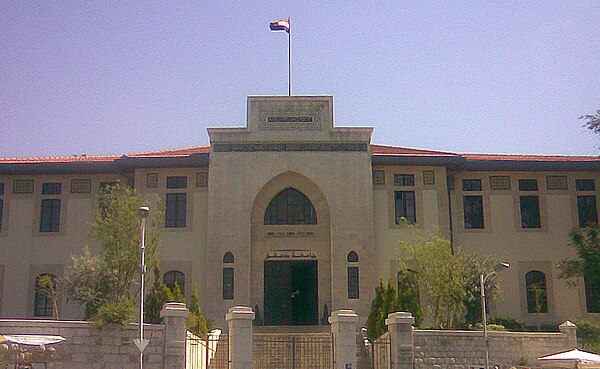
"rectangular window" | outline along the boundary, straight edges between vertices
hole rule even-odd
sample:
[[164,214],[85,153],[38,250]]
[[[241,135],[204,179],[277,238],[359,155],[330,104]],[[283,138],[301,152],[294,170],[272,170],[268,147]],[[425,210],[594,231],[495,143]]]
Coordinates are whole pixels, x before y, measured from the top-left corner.
[[535,179],[520,179],[519,181],[518,179],[519,189],[521,191],[538,191],[538,187],[537,180]]
[[585,275],[584,277],[585,293],[586,297],[587,313],[600,313],[600,280],[594,280]]
[[598,217],[596,203],[596,195],[587,195],[585,196],[577,196],[577,203],[579,223],[579,227],[588,227],[598,222]]
[[187,188],[187,177],[185,176],[178,176],[176,177],[167,177],[167,179],[166,188],[171,189],[182,189]]
[[547,189],[552,190],[564,190],[568,188],[567,183],[567,177],[565,176],[546,176],[546,181]]
[[62,184],[60,183],[43,183],[42,186],[42,194],[45,195],[60,195],[62,192]]
[[385,185],[385,172],[381,170],[376,170],[374,171],[373,172],[373,181],[374,185]]
[[408,222],[412,223],[416,223],[415,198],[415,191],[395,191],[395,223],[400,225],[404,217]]
[[165,223],[165,227],[170,228],[181,228],[186,227],[186,193],[170,193],[166,195],[166,208]]
[[508,176],[490,176],[490,188],[493,190],[510,190],[511,188],[511,184],[510,177]]
[[72,179],[71,182],[71,193],[90,193],[91,191],[91,180],[89,179]]
[[482,196],[463,196],[464,219],[464,223],[465,229],[484,229],[484,220],[483,207]]
[[0,182],[0,195],[4,195],[5,186],[4,183]]
[[593,179],[577,179],[575,180],[576,186],[576,190],[579,191],[595,191],[595,183]]
[[0,199],[0,232],[2,232],[2,228],[3,212],[3,199]]
[[481,179],[463,179],[462,182],[462,190],[465,191],[482,191],[482,186]]
[[105,182],[100,182],[99,188],[100,192],[101,193],[112,190],[113,187],[117,186],[118,182],[114,181],[103,181]]
[[222,296],[224,300],[232,300],[234,297],[234,269],[232,268],[223,268],[223,292]]
[[208,173],[204,173],[200,172],[202,173],[196,173],[196,187],[203,187],[203,188],[208,186]]
[[40,232],[59,232],[60,225],[61,199],[43,199],[41,205]]
[[410,174],[394,174],[394,185],[397,186],[414,186],[414,175]]
[[538,196],[521,196],[520,199],[521,221],[522,228],[541,228],[540,214],[539,205],[539,200]]
[[14,180],[13,183],[13,193],[16,194],[26,194],[33,193],[34,187],[34,181],[32,180]]
[[423,184],[426,185],[434,185],[435,183],[435,175],[434,171],[430,170],[432,171],[427,170],[429,171],[423,171]]
[[348,299],[359,299],[359,271],[358,267],[347,267],[348,287]]
[[146,186],[150,188],[159,186],[158,185],[158,173],[148,173],[146,177]]

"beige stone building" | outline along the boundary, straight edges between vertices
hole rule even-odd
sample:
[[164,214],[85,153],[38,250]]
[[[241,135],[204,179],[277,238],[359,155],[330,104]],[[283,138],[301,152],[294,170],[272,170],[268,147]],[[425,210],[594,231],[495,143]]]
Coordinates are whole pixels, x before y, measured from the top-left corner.
[[[598,220],[600,157],[462,154],[371,144],[372,128],[334,126],[332,96],[306,96],[298,97],[249,97],[247,127],[208,129],[211,145],[111,157],[80,156],[53,158],[0,159],[0,311],[2,317],[51,317],[52,303],[43,293],[35,292],[38,276],[51,273],[60,282],[69,269],[71,256],[81,253],[82,245],[94,245],[88,225],[100,187],[117,180],[131,184],[154,205],[158,196],[167,210],[160,257],[166,283],[180,282],[189,298],[193,284],[200,288],[205,313],[219,323],[229,307],[239,304],[255,307],[266,325],[320,324],[327,313],[340,308],[352,308],[365,319],[378,279],[396,275],[397,242],[410,232],[398,224],[403,217],[428,231],[438,229],[456,245],[511,263],[511,268],[503,273],[503,295],[492,307],[492,315],[509,316],[535,323],[531,285],[542,286],[542,322],[554,323],[580,315],[600,316],[600,287],[580,282],[578,288],[568,288],[558,277],[557,261],[576,255],[569,243],[568,231]],[[61,294],[59,303],[61,318],[79,319],[82,309],[67,303]]]

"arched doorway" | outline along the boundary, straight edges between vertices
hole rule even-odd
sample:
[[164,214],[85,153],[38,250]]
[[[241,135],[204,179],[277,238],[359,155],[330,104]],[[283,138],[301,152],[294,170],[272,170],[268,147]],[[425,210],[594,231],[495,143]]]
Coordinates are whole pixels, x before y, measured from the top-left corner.
[[330,253],[329,210],[323,194],[312,181],[295,172],[288,172],[277,176],[267,183],[259,193],[253,205],[252,254],[252,276],[258,276],[262,282],[260,286],[253,282],[253,296],[262,296],[262,301],[256,302],[263,307],[265,325],[315,325],[319,323],[319,314],[320,306],[331,303],[330,279]]

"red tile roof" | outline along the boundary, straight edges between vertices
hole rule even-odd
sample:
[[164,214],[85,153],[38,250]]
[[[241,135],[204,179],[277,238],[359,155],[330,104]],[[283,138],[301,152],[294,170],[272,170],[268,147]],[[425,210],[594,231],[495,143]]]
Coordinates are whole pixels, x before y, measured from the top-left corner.
[[124,156],[130,157],[143,158],[179,157],[183,157],[200,154],[209,154],[212,148],[208,145],[203,146],[196,146],[177,149],[155,151],[129,154]]
[[517,154],[461,154],[461,156],[468,160],[475,161],[513,161],[536,162],[593,162],[597,161],[600,162],[600,156],[577,156],[555,155],[539,155]]
[[[499,162],[506,161],[539,162],[600,162],[600,157],[594,156],[539,155],[492,154],[461,154],[449,152],[420,149],[394,146],[371,144],[371,148],[372,154],[376,156],[407,157],[461,157],[471,161],[495,161]],[[212,151],[210,145],[204,145],[175,149],[154,151],[128,154],[120,156],[100,156],[80,155],[61,157],[38,157],[16,158],[0,158],[0,164],[30,164],[53,163],[109,163],[121,158],[180,158],[203,154],[208,154]]]
[[421,149],[403,147],[391,146],[383,145],[371,144],[371,150],[374,155],[406,156],[437,156],[435,157],[444,156],[461,156],[458,154],[454,153]]

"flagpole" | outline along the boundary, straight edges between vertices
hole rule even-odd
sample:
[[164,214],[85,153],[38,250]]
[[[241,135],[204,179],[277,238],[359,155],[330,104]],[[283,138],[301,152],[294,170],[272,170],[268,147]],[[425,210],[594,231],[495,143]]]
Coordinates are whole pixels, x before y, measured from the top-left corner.
[[292,90],[291,69],[291,28],[290,17],[288,17],[289,32],[288,33],[288,95],[291,96],[292,94]]

